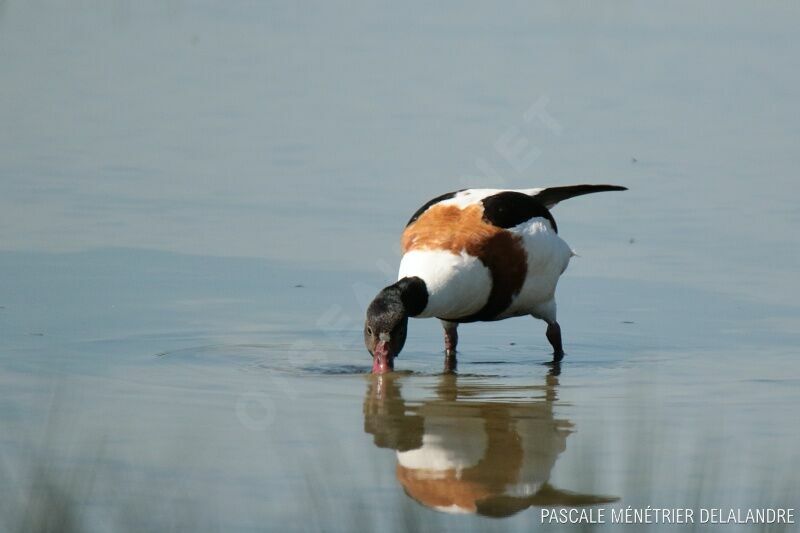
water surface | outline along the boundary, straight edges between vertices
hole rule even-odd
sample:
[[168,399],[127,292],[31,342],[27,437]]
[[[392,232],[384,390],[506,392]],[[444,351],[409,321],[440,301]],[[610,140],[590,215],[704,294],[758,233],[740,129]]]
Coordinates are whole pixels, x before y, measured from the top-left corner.
[[[800,164],[797,7],[756,8],[746,3],[588,6],[552,4],[354,7],[198,2],[0,1],[0,464],[0,530],[156,531],[559,530],[539,521],[541,507],[797,507],[800,394],[797,169]],[[462,327],[458,375],[444,375],[441,332],[435,321],[414,321],[394,375],[375,379],[359,337],[365,305],[396,273],[399,232],[410,214],[430,197],[469,185],[529,187],[604,181],[626,185],[631,191],[574,199],[553,210],[562,236],[579,252],[559,285],[559,312],[568,356],[559,370],[541,364],[550,358],[543,324],[524,318]]]

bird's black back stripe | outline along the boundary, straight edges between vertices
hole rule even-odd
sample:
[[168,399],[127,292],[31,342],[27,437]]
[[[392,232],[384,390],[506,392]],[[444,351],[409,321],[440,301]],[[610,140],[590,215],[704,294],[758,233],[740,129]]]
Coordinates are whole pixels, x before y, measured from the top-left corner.
[[406,227],[410,225],[418,219],[427,209],[436,204],[443,201],[453,198],[458,193],[463,191],[464,189],[461,190],[447,193],[436,197],[426,203],[415,212],[407,223]]
[[483,198],[482,202],[484,209],[483,219],[494,226],[506,229],[514,227],[535,217],[545,218],[549,221],[554,231],[558,232],[555,220],[550,212],[537,198],[519,192],[507,191]]

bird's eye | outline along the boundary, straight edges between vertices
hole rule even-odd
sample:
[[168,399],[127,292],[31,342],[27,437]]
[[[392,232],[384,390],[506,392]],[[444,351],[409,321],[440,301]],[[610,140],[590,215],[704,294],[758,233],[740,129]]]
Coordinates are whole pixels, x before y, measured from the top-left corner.
[[373,335],[373,331],[371,327],[368,326],[366,332],[367,330],[367,334],[371,336]]

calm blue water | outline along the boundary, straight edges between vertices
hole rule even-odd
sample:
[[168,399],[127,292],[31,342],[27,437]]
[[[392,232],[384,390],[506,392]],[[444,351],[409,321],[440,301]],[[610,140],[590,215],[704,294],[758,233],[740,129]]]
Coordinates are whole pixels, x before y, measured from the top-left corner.
[[[643,5],[360,5],[185,2],[5,1],[0,10],[0,531],[157,531],[529,530],[540,527],[540,507],[558,504],[606,507],[797,507],[800,391],[797,170],[800,166],[797,87],[800,9],[789,5],[756,8],[746,3]],[[530,187],[602,181],[627,185],[631,191],[574,199],[553,210],[562,235],[578,253],[559,285],[559,312],[568,356],[558,376],[540,363],[550,358],[542,324],[526,318],[462,327],[459,375],[443,377],[440,330],[436,321],[414,321],[396,375],[376,381],[360,339],[364,307],[397,270],[399,233],[408,216],[430,197],[466,186]]]

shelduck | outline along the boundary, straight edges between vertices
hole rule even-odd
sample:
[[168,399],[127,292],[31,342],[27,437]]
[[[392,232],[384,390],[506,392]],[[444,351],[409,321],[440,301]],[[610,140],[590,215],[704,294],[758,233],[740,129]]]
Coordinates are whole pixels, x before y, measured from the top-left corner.
[[558,280],[574,254],[568,244],[559,236],[556,222],[549,209],[565,199],[596,192],[628,190],[617,185],[574,185],[570,186],[514,190],[492,189],[467,189],[445,194],[432,199],[415,212],[408,222],[401,238],[402,255],[397,282],[381,290],[368,307],[364,330],[365,345],[373,358],[372,372],[381,374],[393,370],[395,359],[405,344],[409,317],[440,319],[444,329],[445,371],[456,368],[457,328],[459,324],[480,321],[493,321],[525,315],[530,315],[547,323],[546,336],[553,349],[553,363],[558,364],[564,357],[560,327],[556,317],[555,291]]

